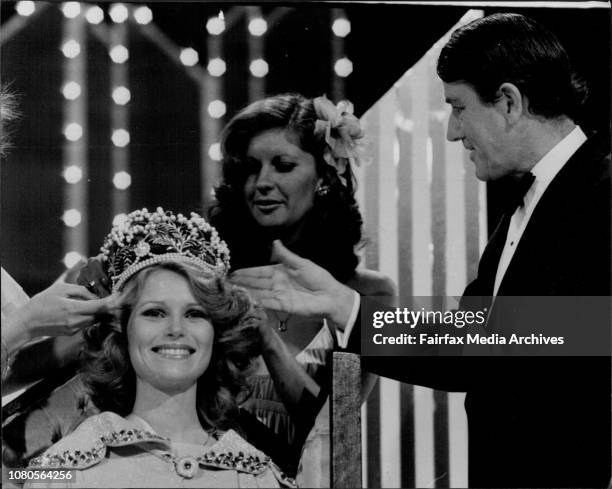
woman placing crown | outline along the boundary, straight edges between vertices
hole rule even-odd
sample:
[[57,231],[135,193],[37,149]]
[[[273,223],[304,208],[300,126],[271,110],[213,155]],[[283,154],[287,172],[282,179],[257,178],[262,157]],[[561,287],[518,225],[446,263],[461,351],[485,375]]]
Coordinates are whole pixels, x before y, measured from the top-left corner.
[[[229,122],[222,135],[222,181],[216,190],[217,204],[210,210],[210,219],[231,248],[233,270],[270,264],[272,260],[272,241],[279,239],[292,251],[319,264],[339,280],[361,294],[393,296],[395,288],[391,280],[377,272],[357,268],[359,260],[355,250],[362,240],[362,220],[355,198],[354,178],[351,166],[359,163],[363,132],[350,103],[342,102],[335,106],[325,97],[310,99],[294,94],[285,94],[260,100],[246,107]],[[297,461],[305,438],[311,428],[329,387],[331,353],[335,345],[346,341],[338,329],[318,316],[300,317],[270,312],[268,322],[262,326],[263,361],[252,381],[255,390],[245,406],[291,445]],[[302,478],[309,486],[324,484],[325,470],[303,466],[311,473]],[[320,432],[330,429],[323,412],[320,418]]]
[[229,264],[229,251],[214,228],[196,214],[187,217],[166,212],[158,208],[157,212],[135,211],[109,234],[103,248],[103,264],[116,299],[117,312],[103,319],[86,333],[85,365],[83,376],[93,401],[102,412],[86,420],[76,430],[30,462],[30,468],[74,470],[65,486],[72,487],[274,487],[293,484],[267,456],[248,443],[235,431],[239,397],[244,392],[245,377],[261,347],[257,323],[261,320],[244,291],[229,284],[225,279]]

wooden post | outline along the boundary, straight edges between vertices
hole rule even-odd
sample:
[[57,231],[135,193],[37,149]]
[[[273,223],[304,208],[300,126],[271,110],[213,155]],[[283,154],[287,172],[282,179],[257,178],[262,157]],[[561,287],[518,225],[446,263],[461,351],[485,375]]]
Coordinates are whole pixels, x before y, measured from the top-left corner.
[[331,416],[332,421],[331,474],[332,488],[353,488],[362,487],[361,460],[361,417],[360,408],[361,372],[359,355],[342,352],[333,352],[333,374]]

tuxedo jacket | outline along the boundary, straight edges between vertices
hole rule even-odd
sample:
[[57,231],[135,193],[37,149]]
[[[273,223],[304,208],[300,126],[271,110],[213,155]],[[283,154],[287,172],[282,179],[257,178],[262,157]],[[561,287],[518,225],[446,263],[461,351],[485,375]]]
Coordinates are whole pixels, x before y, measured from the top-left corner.
[[[364,369],[401,381],[447,390],[466,392],[469,439],[469,487],[606,487],[610,480],[611,440],[611,373],[609,356],[503,356],[478,357],[362,357]],[[609,347],[611,320],[608,299],[597,311],[579,310],[581,302],[590,308],[594,297],[610,296],[611,269],[610,154],[608,141],[595,137],[586,141],[552,180],[534,210],[499,287],[497,298],[490,307],[486,331],[507,333],[516,327],[554,332],[569,331],[573,334],[598,335]],[[480,261],[477,278],[467,286],[461,301],[463,307],[480,309],[489,305],[496,270],[506,232],[498,228],[492,235]],[[510,297],[567,297],[553,305],[547,300],[531,301],[531,308],[502,308],[495,305]]]

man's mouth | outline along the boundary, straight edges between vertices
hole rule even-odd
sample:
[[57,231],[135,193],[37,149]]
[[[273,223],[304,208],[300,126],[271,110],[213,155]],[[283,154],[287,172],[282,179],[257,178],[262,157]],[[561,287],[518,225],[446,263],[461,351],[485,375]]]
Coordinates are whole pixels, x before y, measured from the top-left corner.
[[188,357],[195,353],[195,349],[189,346],[181,344],[167,344],[153,347],[152,350],[155,353],[165,358],[174,359],[183,359]]

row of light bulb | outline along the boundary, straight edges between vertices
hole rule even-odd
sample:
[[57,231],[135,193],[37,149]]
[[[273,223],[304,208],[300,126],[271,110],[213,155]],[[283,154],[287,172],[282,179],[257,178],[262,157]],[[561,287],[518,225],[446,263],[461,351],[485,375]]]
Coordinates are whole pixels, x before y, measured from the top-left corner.
[[[259,58],[251,61],[249,69],[253,77],[261,78],[265,77],[269,71],[269,64],[263,59]],[[337,76],[342,77],[347,77],[353,72],[353,64],[349,58],[344,57],[337,60],[334,65],[334,70]],[[212,58],[207,65],[207,70],[210,75],[216,77],[222,76],[226,70],[226,62],[220,58]],[[186,66],[193,66],[197,64],[199,60],[198,52],[191,48],[184,48],[180,54],[180,60]]]
[[[114,23],[123,23],[129,18],[129,10],[124,4],[118,3],[112,5],[109,10],[109,15]],[[248,28],[250,34],[257,37],[261,36],[267,32],[268,26],[266,20],[260,17],[256,17],[249,21]],[[221,12],[219,16],[209,18],[206,25],[207,31],[212,35],[218,35],[225,31],[225,21]],[[332,27],[332,32],[338,37],[346,37],[351,31],[351,25],[349,20],[345,18],[339,18],[334,20]],[[145,25],[151,22],[153,18],[153,14],[150,8],[144,6],[133,9],[133,18],[137,23]],[[99,6],[89,6],[85,12],[85,17],[88,22],[92,24],[98,24],[102,22],[104,18],[104,12]],[[62,4],[62,12],[66,18],[75,18],[81,14],[81,2],[69,1]],[[26,0],[17,2],[15,8],[18,14],[22,16],[30,16],[36,11],[36,5],[34,1]]]
[[[124,23],[129,17],[129,9],[123,4],[113,4],[109,10],[109,15],[112,21],[116,23]],[[136,22],[143,25],[149,24],[153,19],[153,14],[150,8],[144,6],[133,9],[133,17]],[[66,18],[72,19],[78,17],[82,11],[82,7],[80,2],[70,1],[62,5],[62,12]],[[99,6],[90,6],[85,11],[85,17],[88,22],[92,24],[100,24],[104,19],[104,12]],[[17,2],[15,8],[18,14],[22,16],[31,16],[36,10],[36,5],[34,1],[21,1]]]
[[[126,62],[129,58],[129,51],[124,45],[114,45],[109,51],[109,56],[114,63],[121,64]],[[69,39],[63,43],[60,49],[66,58],[73,59],[79,55],[81,51],[81,47],[79,42],[73,39]]]

